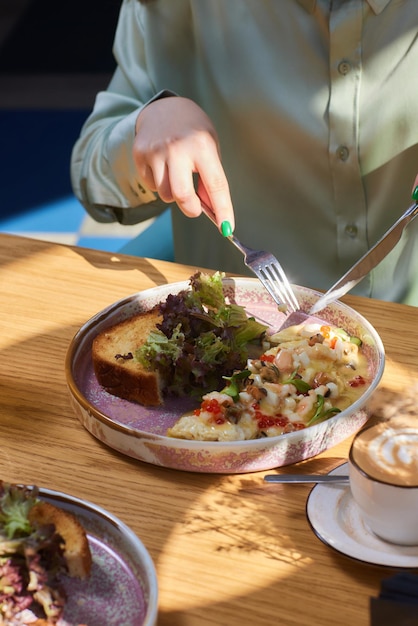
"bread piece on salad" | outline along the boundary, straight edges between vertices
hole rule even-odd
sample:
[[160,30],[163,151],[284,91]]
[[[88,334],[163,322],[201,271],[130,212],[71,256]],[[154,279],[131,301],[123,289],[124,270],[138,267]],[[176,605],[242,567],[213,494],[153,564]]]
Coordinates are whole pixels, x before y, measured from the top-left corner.
[[49,524],[54,524],[57,533],[61,536],[64,541],[64,557],[68,570],[69,576],[84,579],[88,577],[91,571],[92,559],[87,537],[84,528],[75,516],[47,502],[39,502],[30,509],[28,516],[29,522],[36,528]]
[[172,294],[147,313],[142,313],[120,323],[100,333],[95,339],[92,346],[93,365],[97,380],[110,394],[148,406],[162,405],[166,397],[200,397],[209,390],[221,389],[225,385],[224,377],[245,366],[250,350],[259,355],[265,349],[263,345],[267,326],[248,314],[243,306],[226,301],[223,285],[223,273],[217,272],[212,275],[198,272],[189,279],[189,287]]
[[137,402],[146,406],[157,406],[163,403],[162,389],[163,385],[158,371],[145,369],[134,357],[134,352],[145,343],[151,331],[155,330],[162,318],[157,307],[146,312],[138,314],[105,330],[95,337],[92,346],[92,357],[95,374],[98,381],[109,393],[127,400]]

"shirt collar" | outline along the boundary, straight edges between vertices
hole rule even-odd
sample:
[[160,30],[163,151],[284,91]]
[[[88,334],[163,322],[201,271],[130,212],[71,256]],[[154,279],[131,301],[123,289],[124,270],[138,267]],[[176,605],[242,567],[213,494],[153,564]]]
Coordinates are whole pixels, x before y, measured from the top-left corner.
[[390,0],[367,0],[370,6],[376,14],[378,14],[382,12],[386,7],[389,4]]
[[[386,7],[389,4],[390,0],[367,0],[368,3],[376,15],[377,14],[381,13]],[[309,12],[313,12],[315,8],[317,0],[298,0],[299,4],[303,7]]]

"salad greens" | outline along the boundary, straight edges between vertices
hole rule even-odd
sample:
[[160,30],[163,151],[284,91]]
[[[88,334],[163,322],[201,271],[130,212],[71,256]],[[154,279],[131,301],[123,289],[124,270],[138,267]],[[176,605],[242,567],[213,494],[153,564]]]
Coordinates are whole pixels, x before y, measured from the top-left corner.
[[235,402],[239,400],[239,394],[243,388],[243,383],[247,380],[251,373],[251,370],[243,370],[235,373],[231,377],[225,376],[223,378],[227,383],[221,392],[232,397]]
[[315,413],[309,421],[308,420],[307,426],[310,426],[315,423],[323,420],[327,419],[333,415],[341,412],[340,408],[334,407],[328,409],[324,409],[325,399],[323,395],[318,394],[317,397],[316,408]]
[[190,279],[190,288],[168,296],[165,302],[160,303],[159,309],[163,319],[155,331],[151,332],[145,344],[138,349],[134,356],[145,368],[158,371],[163,379],[166,393],[179,396],[187,394],[201,395],[211,390],[220,390],[223,386],[223,377],[231,375],[236,370],[241,370],[246,364],[251,344],[261,345],[267,326],[248,316],[243,306],[226,303],[223,288],[224,273],[217,272],[212,275],[197,271]]
[[3,492],[0,496],[0,536],[4,535],[9,539],[22,536],[29,535],[32,530],[28,517],[29,512],[32,507],[37,501],[36,495],[31,492],[17,488],[16,486],[9,486],[8,488],[4,488]]
[[295,370],[290,377],[286,380],[284,380],[282,384],[293,384],[296,388],[299,393],[306,393],[312,388],[310,384],[303,380],[301,376]]

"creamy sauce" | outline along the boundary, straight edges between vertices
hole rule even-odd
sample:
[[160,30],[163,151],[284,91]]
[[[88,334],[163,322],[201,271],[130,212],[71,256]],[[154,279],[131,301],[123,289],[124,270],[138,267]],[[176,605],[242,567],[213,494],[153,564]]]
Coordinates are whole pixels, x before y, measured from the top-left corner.
[[323,420],[347,408],[361,396],[370,384],[367,360],[357,342],[340,329],[318,324],[303,324],[282,330],[271,338],[272,345],[259,359],[249,359],[246,365],[251,374],[235,400],[225,393],[213,392],[204,395],[200,409],[193,414],[182,416],[168,432],[169,436],[181,438],[214,441],[226,441],[275,436],[301,429]]

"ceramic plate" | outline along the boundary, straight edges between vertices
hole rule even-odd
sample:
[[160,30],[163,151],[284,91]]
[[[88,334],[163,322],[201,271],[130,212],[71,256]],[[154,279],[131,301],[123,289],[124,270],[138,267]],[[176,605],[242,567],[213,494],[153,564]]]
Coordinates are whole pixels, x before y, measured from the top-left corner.
[[[108,446],[134,458],[161,466],[189,471],[221,473],[240,473],[266,470],[300,461],[309,458],[338,443],[358,430],[368,420],[367,401],[379,382],[384,369],[384,350],[379,336],[374,328],[361,315],[340,302],[334,303],[321,312],[321,319],[344,328],[351,334],[361,337],[370,367],[371,384],[359,400],[346,410],[324,422],[303,430],[275,437],[246,441],[222,442],[204,442],[175,439],[165,436],[167,429],[172,426],[181,414],[193,406],[190,400],[167,401],[162,408],[148,408],[111,396],[99,385],[94,374],[91,356],[92,341],[99,332],[139,312],[147,310],[168,296],[188,287],[188,280],[147,290],[121,300],[90,319],[77,333],[68,350],[66,362],[66,374],[72,405],[79,420],[88,431]],[[273,329],[278,329],[286,318],[257,279],[246,278],[225,279],[224,288],[227,301],[243,305],[249,314],[266,323]],[[307,311],[320,294],[302,287],[294,287],[302,309]]]
[[140,540],[126,525],[103,509],[89,502],[72,497],[59,492],[41,488],[38,493],[40,498],[74,514],[86,530],[93,560],[91,575],[87,580],[64,578],[64,587],[68,598],[63,618],[57,626],[73,626],[84,623],[93,626],[155,626],[157,619],[158,590],[156,572],[150,556]]
[[[359,510],[352,497],[349,485],[334,483],[332,484],[320,484],[313,488],[308,498],[307,505],[307,517],[314,531],[321,541],[338,551],[357,560],[376,565],[405,568],[418,568],[418,546],[399,546],[381,540],[371,531],[363,520]],[[348,464],[346,463],[329,473],[332,474],[348,474]]]

